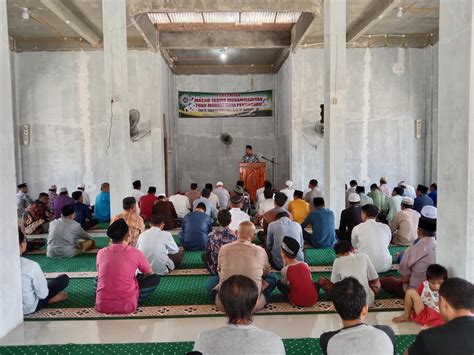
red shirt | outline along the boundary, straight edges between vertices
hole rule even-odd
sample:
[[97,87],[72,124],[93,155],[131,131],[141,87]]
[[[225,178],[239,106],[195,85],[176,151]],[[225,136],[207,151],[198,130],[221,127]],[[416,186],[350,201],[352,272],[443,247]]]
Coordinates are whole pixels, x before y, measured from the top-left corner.
[[144,254],[139,250],[133,247],[123,244],[113,244],[100,250],[97,255],[97,263],[98,281],[96,295],[96,310],[103,313],[112,314],[127,314],[135,312],[137,306],[139,291],[136,275],[137,268],[143,274],[151,273],[152,269]]
[[152,209],[154,205],[155,201],[157,201],[158,198],[153,194],[152,193],[148,193],[140,198],[140,213],[145,219],[150,220],[152,215]]
[[289,296],[288,297],[291,304],[302,307],[307,307],[312,306],[318,301],[318,294],[312,280],[310,268],[305,262],[300,262],[294,265],[290,265],[287,270],[287,277],[290,288]]

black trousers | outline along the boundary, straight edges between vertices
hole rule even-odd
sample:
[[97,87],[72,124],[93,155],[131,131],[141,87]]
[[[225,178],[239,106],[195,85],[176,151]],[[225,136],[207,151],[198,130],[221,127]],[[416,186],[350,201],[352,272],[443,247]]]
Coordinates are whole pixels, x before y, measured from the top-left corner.
[[86,231],[97,225],[99,221],[95,218],[92,219],[88,221],[84,221],[82,225],[82,228]]
[[46,307],[48,305],[48,301],[62,291],[68,286],[69,282],[69,278],[66,274],[62,274],[55,278],[48,281],[48,287],[49,291],[48,296],[44,299],[39,300],[37,307],[35,311],[35,312]]

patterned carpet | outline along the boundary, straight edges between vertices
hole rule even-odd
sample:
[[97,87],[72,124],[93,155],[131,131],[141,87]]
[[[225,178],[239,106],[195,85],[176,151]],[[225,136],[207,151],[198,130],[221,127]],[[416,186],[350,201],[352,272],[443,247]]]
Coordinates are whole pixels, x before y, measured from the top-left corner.
[[[176,342],[174,343],[140,343],[118,344],[77,344],[55,345],[15,346],[0,347],[0,353],[6,355],[15,355],[19,354],[30,355],[81,354],[85,355],[90,354],[159,354],[167,355],[178,354],[183,354],[193,349],[193,342]],[[319,339],[311,338],[302,338],[300,339],[284,339],[283,341],[287,355],[321,355],[322,351],[319,345]],[[401,335],[396,337],[396,354],[402,354],[415,339],[416,335]]]

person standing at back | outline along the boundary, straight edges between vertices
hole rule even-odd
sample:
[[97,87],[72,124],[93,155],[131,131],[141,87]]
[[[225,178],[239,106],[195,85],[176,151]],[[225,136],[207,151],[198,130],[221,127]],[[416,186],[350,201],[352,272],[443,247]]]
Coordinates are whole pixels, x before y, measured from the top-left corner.
[[392,257],[388,249],[391,239],[391,232],[388,226],[375,220],[379,211],[374,205],[366,205],[361,208],[361,217],[362,223],[353,228],[351,236],[352,245],[356,250],[357,253],[362,253],[367,254],[378,273],[389,271],[392,264]]
[[[334,214],[329,208],[325,208],[325,202],[323,198],[314,198],[313,201],[314,210],[308,215],[301,225],[304,239],[310,243],[315,248],[332,248],[336,241]],[[312,233],[309,233],[303,229],[308,225],[312,225]]]

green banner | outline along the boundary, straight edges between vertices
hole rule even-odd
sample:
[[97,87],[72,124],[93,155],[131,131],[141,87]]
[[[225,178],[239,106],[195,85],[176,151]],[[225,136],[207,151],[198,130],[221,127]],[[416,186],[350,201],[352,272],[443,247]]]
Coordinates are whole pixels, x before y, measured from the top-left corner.
[[272,101],[273,94],[271,89],[265,91],[261,91],[237,93],[212,93],[190,92],[178,91],[178,105],[179,117],[271,117],[273,114],[273,99]]

